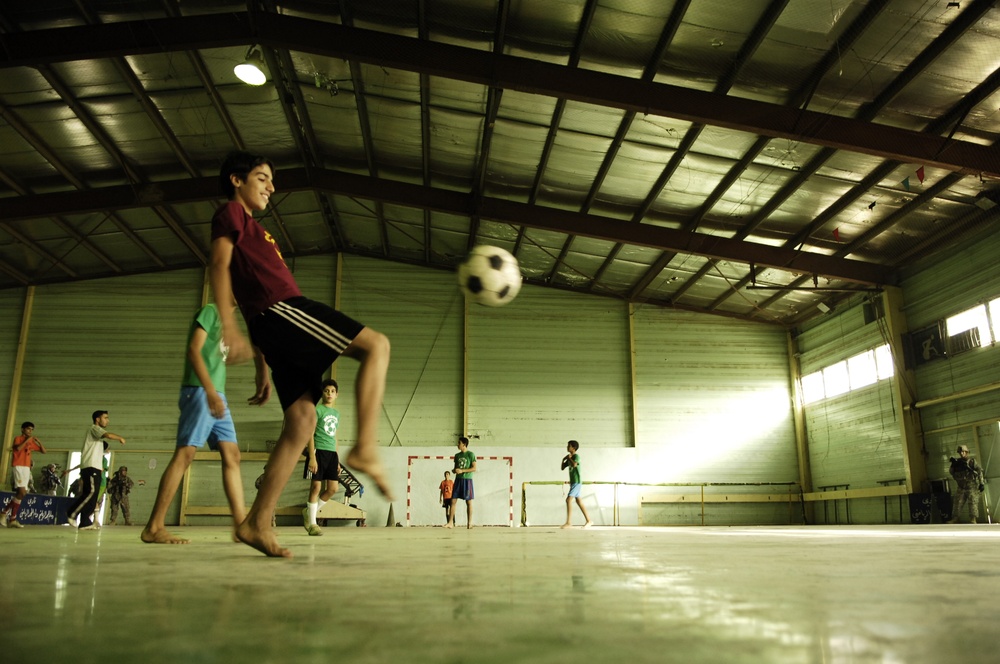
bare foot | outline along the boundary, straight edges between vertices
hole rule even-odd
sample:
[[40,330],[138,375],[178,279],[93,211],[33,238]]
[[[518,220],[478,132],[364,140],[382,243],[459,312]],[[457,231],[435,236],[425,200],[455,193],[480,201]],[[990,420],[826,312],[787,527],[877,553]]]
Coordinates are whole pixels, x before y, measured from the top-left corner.
[[593,523],[591,521],[587,521],[584,525],[583,528],[588,528],[592,527]]
[[453,528],[453,524],[449,523],[445,525],[444,528]]
[[472,529],[473,527],[473,525],[471,523],[467,525],[467,529]]
[[270,530],[264,531],[259,531],[245,521],[236,529],[236,535],[240,541],[256,549],[269,557],[282,557],[291,558],[293,553],[289,550],[281,547],[278,543],[274,532]]
[[148,528],[144,528],[140,536],[141,540],[146,543],[161,544],[189,544],[190,540],[174,536],[169,532],[164,529],[160,529],[152,532]]
[[357,447],[355,446],[348,455],[345,461],[348,466],[353,469],[368,475],[375,483],[379,490],[388,501],[392,502],[394,499],[392,491],[384,475],[384,470],[381,463],[378,459],[376,454],[366,455],[359,452]]
[[568,529],[572,528],[572,524],[570,523],[565,523],[561,526],[559,527],[562,529]]

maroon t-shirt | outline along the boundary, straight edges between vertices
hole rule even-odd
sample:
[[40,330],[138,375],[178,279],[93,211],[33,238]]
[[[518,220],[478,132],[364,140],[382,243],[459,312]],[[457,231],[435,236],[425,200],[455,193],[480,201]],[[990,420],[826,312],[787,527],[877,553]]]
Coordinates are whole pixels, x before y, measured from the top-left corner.
[[213,219],[211,232],[213,241],[220,237],[231,237],[234,247],[230,268],[233,293],[246,321],[248,321],[274,304],[292,297],[301,296],[301,292],[285,263],[275,240],[237,201],[230,201],[218,209]]

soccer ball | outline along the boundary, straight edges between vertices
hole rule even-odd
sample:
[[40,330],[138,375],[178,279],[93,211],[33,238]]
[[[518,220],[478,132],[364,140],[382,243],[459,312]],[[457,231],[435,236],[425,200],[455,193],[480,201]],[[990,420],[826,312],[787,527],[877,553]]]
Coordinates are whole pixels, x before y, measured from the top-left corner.
[[505,250],[494,246],[482,245],[473,248],[464,261],[459,265],[458,272],[459,285],[466,298],[479,304],[495,307],[503,305],[514,299],[521,287],[521,276],[518,263],[515,257]]

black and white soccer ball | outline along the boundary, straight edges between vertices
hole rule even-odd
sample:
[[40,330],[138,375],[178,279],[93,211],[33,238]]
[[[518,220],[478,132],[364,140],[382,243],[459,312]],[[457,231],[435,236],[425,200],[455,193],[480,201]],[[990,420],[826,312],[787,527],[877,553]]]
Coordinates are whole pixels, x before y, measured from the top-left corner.
[[475,246],[458,268],[458,277],[460,288],[467,299],[476,303],[494,307],[504,305],[514,299],[520,290],[522,281],[518,263],[515,257],[506,250],[494,246],[480,245]]

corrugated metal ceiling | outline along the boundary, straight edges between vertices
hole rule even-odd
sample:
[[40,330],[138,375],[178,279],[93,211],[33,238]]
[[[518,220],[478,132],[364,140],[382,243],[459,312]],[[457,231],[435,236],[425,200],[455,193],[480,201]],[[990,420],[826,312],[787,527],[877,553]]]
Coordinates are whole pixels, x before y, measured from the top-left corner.
[[[321,1],[9,0],[0,9],[0,288],[205,265],[209,251],[209,220],[216,205],[215,174],[224,154],[235,146],[266,154],[278,164],[277,193],[264,220],[289,256],[345,252],[451,270],[474,243],[498,244],[516,253],[528,283],[792,326],[816,313],[815,303],[896,281],[898,269],[997,218],[1000,208],[982,204],[1000,179],[1000,12],[993,1],[852,0],[363,0]],[[261,48],[269,81],[256,89],[237,81],[232,70],[253,45]]]

